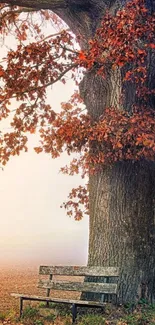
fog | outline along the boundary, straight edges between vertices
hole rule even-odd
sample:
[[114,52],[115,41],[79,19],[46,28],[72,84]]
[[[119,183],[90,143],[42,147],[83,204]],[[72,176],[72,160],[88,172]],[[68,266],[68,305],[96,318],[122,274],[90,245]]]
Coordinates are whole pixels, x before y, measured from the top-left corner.
[[[83,220],[78,222],[73,219],[68,217],[65,210],[59,207],[65,201],[70,190],[74,187],[78,186],[82,181],[79,175],[75,177],[64,175],[59,172],[60,168],[67,163],[69,159],[65,153],[61,157],[54,160],[47,154],[42,153],[38,155],[34,152],[33,147],[39,143],[38,135],[33,135],[29,137],[29,153],[23,153],[18,157],[12,157],[3,170],[0,170],[0,201],[1,211],[0,234],[0,266],[9,265],[13,266],[49,264],[85,265],[87,262],[88,240],[88,218],[84,218]],[[59,83],[50,90],[48,94],[52,107],[55,111],[60,109],[60,102],[67,100],[73,92],[75,86],[69,80],[66,86]],[[1,126],[1,131],[7,129],[5,120]]]
[[[9,265],[14,266],[46,264],[76,264],[83,265],[87,263],[88,247],[88,217],[79,222],[67,216],[65,210],[59,207],[65,201],[70,190],[82,183],[80,176],[75,177],[64,175],[59,172],[61,166],[65,166],[69,160],[68,156],[65,154],[55,160],[52,159],[49,154],[42,153],[38,155],[34,152],[33,147],[39,145],[39,136],[37,134],[29,136],[29,153],[21,153],[19,157],[12,157],[5,167],[3,171],[0,168],[0,205],[1,209],[0,234],[0,266]],[[59,82],[48,89],[47,96],[47,101],[55,111],[60,111],[60,103],[68,100],[75,90],[75,85],[68,75],[66,86]],[[7,38],[6,43],[7,47],[1,50],[1,56],[5,57],[8,47],[14,48],[16,46],[16,42],[12,36]],[[9,121],[3,120],[0,125],[1,131],[8,132],[10,129]],[[55,31],[49,23],[44,28],[45,37]],[[12,105],[13,110],[17,107],[17,103],[13,100]]]

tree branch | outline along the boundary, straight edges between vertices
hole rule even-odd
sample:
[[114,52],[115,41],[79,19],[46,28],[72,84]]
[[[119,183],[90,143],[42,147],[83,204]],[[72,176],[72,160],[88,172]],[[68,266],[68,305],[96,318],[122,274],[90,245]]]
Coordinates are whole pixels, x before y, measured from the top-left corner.
[[[46,88],[53,85],[54,84],[58,81],[62,79],[62,77],[63,77],[71,70],[77,67],[78,67],[78,63],[74,63],[65,69],[63,72],[58,75],[58,77],[44,85],[39,86],[35,86],[28,89],[26,89],[23,91],[19,90],[21,91],[16,91],[15,94],[10,97],[10,99],[15,98],[19,95],[23,95],[27,93],[29,93],[33,91],[36,91],[41,89]],[[1,105],[6,99],[5,97],[0,103]]]
[[[16,6],[29,8],[36,9],[36,11],[43,9],[44,10],[51,10],[61,18],[69,27],[76,35],[81,35],[83,40],[80,43],[81,47],[87,46],[87,41],[93,36],[101,18],[107,9],[110,7],[111,3],[117,0],[0,0],[0,4],[5,3],[11,6]],[[118,0],[121,1],[123,0]]]
[[67,1],[65,0],[0,0],[0,3],[6,3],[12,6],[17,6],[38,9],[48,9],[52,10],[57,9],[62,9],[67,7]]
[[[56,36],[61,35],[61,34],[63,30],[60,31],[54,34],[49,35],[37,42],[39,43],[43,42],[48,39],[51,38],[55,37]],[[70,31],[69,27],[68,29],[65,29],[65,31]],[[62,47],[62,46],[61,45],[61,47]],[[74,52],[75,54],[75,51]]]
[[[21,8],[17,10],[14,10],[13,13],[14,15],[22,13],[29,13],[38,11],[40,9],[36,10],[38,9],[28,8]],[[1,14],[0,18],[0,22],[1,21],[6,18],[10,16],[12,14],[11,7],[10,10],[6,11],[5,12]]]

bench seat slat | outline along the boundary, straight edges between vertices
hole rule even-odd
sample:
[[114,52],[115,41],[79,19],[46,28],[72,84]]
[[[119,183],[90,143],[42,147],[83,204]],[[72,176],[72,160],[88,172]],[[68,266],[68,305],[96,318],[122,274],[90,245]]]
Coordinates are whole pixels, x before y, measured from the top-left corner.
[[56,282],[48,280],[40,280],[38,286],[40,288],[58,290],[74,291],[85,292],[93,292],[111,294],[116,294],[117,290],[117,284],[113,283],[103,283],[85,282],[68,282],[56,281]]
[[119,275],[119,268],[115,267],[104,267],[96,266],[92,267],[82,266],[40,266],[39,273],[40,274],[45,275],[49,275],[51,274],[56,275],[60,275],[79,276],[102,276],[109,277],[113,276],[114,277],[118,277]]
[[73,304],[81,305],[85,305],[97,307],[99,306],[103,306],[106,304],[103,302],[91,301],[79,300],[59,298],[56,298],[41,296],[26,295],[13,293],[10,295],[16,298],[21,298],[25,300],[40,301],[60,303]]

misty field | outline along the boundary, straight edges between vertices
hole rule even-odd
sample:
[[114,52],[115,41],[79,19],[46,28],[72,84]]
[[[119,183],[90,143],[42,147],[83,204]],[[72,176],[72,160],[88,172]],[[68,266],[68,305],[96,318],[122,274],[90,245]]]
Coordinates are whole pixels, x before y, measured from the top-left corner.
[[8,311],[13,308],[14,309],[18,311],[19,309],[19,299],[15,299],[15,298],[10,296],[10,294],[14,292],[17,293],[38,294],[39,294],[39,289],[37,289],[38,273],[38,272],[37,268],[30,268],[26,267],[25,269],[23,268],[16,268],[12,267],[6,268],[8,267],[4,267],[0,269],[0,310],[1,312],[6,311]]
[[[19,299],[17,299],[13,297],[11,297],[10,293],[20,293],[38,295],[46,295],[46,290],[37,288],[38,281],[39,277],[38,272],[38,268],[36,267],[23,267],[19,268],[21,267],[14,268],[16,267],[9,268],[3,267],[5,268],[0,268],[0,311],[9,311],[10,309],[14,309],[19,312]],[[61,296],[72,297],[73,293],[71,292],[66,292],[68,293],[61,292]],[[58,291],[52,292],[52,293],[54,297],[59,297],[60,293]],[[74,293],[74,298],[78,296],[80,295],[78,293]],[[24,305],[29,304],[30,304],[30,302],[24,302]],[[37,303],[32,302],[31,303],[31,304],[35,304]],[[68,277],[63,277],[64,279]]]
[[[24,302],[24,309],[25,317],[20,320],[18,319],[19,313],[19,299],[10,296],[11,293],[20,293],[40,295],[44,295],[45,291],[37,288],[38,278],[38,267],[27,267],[23,268],[19,267],[0,267],[0,325],[71,325],[71,318],[69,305],[67,308],[60,304],[58,306],[54,306],[49,309],[45,309],[42,303],[31,302]],[[97,314],[91,309],[84,311],[79,310],[79,315],[76,324],[81,325],[155,325],[155,306],[150,306],[145,302],[141,302],[132,313],[130,306],[120,307],[114,307],[110,305],[107,306],[104,313],[97,312]],[[54,292],[53,294],[56,298],[63,294],[66,297],[75,298],[75,293],[71,292],[70,293]]]

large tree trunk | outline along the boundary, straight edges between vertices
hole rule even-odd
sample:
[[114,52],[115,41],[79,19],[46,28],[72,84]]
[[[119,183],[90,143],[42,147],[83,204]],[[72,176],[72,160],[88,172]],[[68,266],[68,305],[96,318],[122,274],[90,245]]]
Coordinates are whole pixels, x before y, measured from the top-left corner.
[[[116,266],[120,267],[119,294],[119,302],[134,302],[138,299],[143,298],[147,298],[151,301],[155,300],[155,163],[150,161],[142,160],[140,161],[121,161],[109,166],[105,167],[98,173],[90,177],[90,222],[89,245],[89,265]],[[83,41],[82,46],[86,46],[87,41],[94,33],[96,28],[99,24],[101,17],[109,6],[113,13],[122,1],[84,0],[45,0],[42,2],[39,0],[34,1],[26,0],[8,0],[8,3],[38,8],[51,9],[56,13],[72,28],[73,32],[83,35]],[[119,100],[122,89],[122,73],[119,69],[114,71],[107,71],[107,78],[105,79],[97,75],[95,69],[86,74],[80,86],[80,91],[90,115],[96,120],[102,115],[105,107],[115,106],[119,106]],[[124,101],[123,105],[125,109],[130,110],[131,106],[137,101],[134,85],[128,84],[124,93]],[[151,58],[149,78],[149,84],[151,88],[154,86],[154,65],[155,60]],[[148,5],[154,12],[154,0],[148,0]],[[154,107],[155,102],[153,97],[149,103],[149,107]]]
[[[141,160],[139,161],[121,161],[105,167],[94,175],[90,176],[89,184],[90,196],[90,218],[89,241],[89,256],[88,265],[113,266],[117,266],[120,268],[119,291],[119,303],[131,302],[134,303],[142,298],[152,302],[155,301],[155,163],[150,161]],[[92,117],[96,120],[102,114],[105,107],[114,106],[118,106],[121,89],[121,72],[118,70],[112,72],[108,71],[106,80],[96,75],[94,70],[85,76],[80,86],[81,94]],[[128,84],[128,92],[126,91],[128,98],[128,111],[136,100],[135,90],[132,84]],[[153,109],[154,100],[153,97],[150,105]]]
[[[130,302],[134,303],[142,298],[152,302],[155,301],[155,162],[143,160],[137,161],[121,161],[105,167],[94,175],[90,175],[89,185],[90,195],[90,213],[89,246],[89,256],[88,265],[116,266],[120,268],[119,289],[119,295],[118,302],[123,303]],[[95,71],[87,72],[80,86],[80,91],[89,113],[95,121],[103,114],[105,107],[116,107],[132,112],[132,108],[134,104],[139,104],[140,100],[136,94],[136,85],[130,82],[126,84],[122,82],[124,72],[119,69],[106,71],[106,78],[104,79],[96,74]],[[147,60],[147,65],[149,70],[147,83],[146,85],[150,90],[155,88],[155,59],[154,55],[148,55]],[[155,96],[153,95],[148,98],[148,108],[155,109]],[[120,96],[123,90],[124,100],[120,107]]]
[[155,297],[155,216],[154,212],[155,204],[155,163],[143,160],[141,161],[133,161],[119,162],[111,166],[106,167],[98,174],[90,177],[90,228],[89,251],[89,265],[120,266],[119,294],[119,302],[134,302],[142,297],[152,302]]

